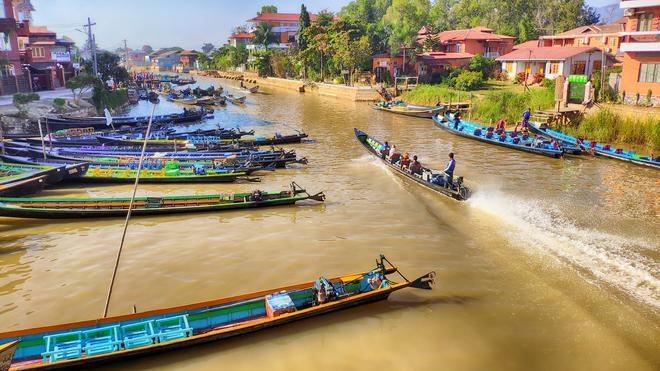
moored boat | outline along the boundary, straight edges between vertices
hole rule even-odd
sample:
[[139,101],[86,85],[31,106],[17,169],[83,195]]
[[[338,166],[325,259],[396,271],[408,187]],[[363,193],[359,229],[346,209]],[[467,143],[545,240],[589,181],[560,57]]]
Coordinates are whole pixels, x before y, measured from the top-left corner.
[[502,136],[498,134],[486,127],[466,120],[461,119],[457,128],[454,127],[453,116],[447,115],[441,119],[440,115],[432,117],[436,127],[443,129],[457,135],[467,138],[495,145],[527,152],[554,158],[558,158],[562,156],[564,152],[559,146],[555,148],[552,143],[546,141],[538,140],[526,134],[521,134],[504,132]]
[[[208,212],[289,205],[308,199],[322,202],[325,198],[323,192],[311,195],[306,190],[299,187],[296,183],[291,183],[291,189],[277,192],[267,192],[257,191],[246,193],[183,196],[139,197],[135,198],[131,209],[134,216]],[[84,218],[125,217],[130,203],[130,198],[0,198],[0,216],[20,218],[57,219]]]
[[7,162],[2,161],[0,164],[0,183],[5,183],[20,178],[26,178],[40,176],[45,176],[44,180],[48,184],[54,184],[63,180],[66,174],[65,165],[54,166],[48,165],[31,164]]
[[47,184],[45,180],[47,176],[43,175],[33,177],[29,177],[16,179],[5,183],[0,183],[0,196],[7,197],[18,197],[37,193],[44,189]]
[[597,155],[614,159],[628,162],[639,165],[660,169],[660,158],[648,156],[642,156],[632,151],[627,151],[608,144],[601,144],[584,139],[574,137],[553,129],[544,126],[539,123],[530,123],[530,130],[537,133],[548,136],[555,139],[572,145],[576,145],[580,147],[585,151]]
[[471,194],[471,190],[464,185],[462,177],[457,177],[451,185],[442,184],[444,185],[437,184],[432,181],[435,176],[442,176],[441,172],[428,168],[422,167],[419,173],[414,174],[407,170],[403,169],[397,160],[393,163],[387,158],[385,158],[380,154],[379,149],[383,144],[355,127],[354,132],[357,139],[365,148],[370,153],[378,158],[390,168],[394,170],[396,173],[413,180],[417,183],[446,196],[459,200],[466,200]]
[[63,179],[68,179],[83,176],[87,171],[89,164],[84,162],[71,162],[62,160],[50,159],[36,158],[24,156],[0,155],[0,158],[5,161],[17,164],[49,166],[58,168],[64,166],[65,173]]
[[444,106],[431,107],[429,106],[421,106],[409,105],[403,102],[381,102],[374,105],[373,108],[379,110],[392,113],[408,116],[422,118],[431,118],[445,110]]
[[[430,272],[412,281],[407,280],[382,254],[375,268],[367,271],[328,279],[323,277],[313,281],[232,297],[161,309],[70,323],[59,324],[0,333],[0,347],[15,348],[10,369],[44,369],[64,367],[81,368],[131,357],[156,353],[227,338],[381,300],[387,299],[391,293],[406,288],[431,289],[435,274]],[[392,277],[396,272],[403,278],[402,282],[393,281]]]
[[[140,182],[145,183],[203,183],[212,182],[216,183],[233,182],[239,179],[245,179],[251,181],[258,181],[258,178],[248,178],[249,173],[245,171],[239,171],[227,169],[206,169],[198,172],[196,167],[182,169],[178,166],[170,162],[157,169],[142,169],[140,172]],[[81,182],[108,183],[133,183],[137,175],[137,169],[134,169],[127,165],[90,165],[87,172],[84,176],[74,179]]]

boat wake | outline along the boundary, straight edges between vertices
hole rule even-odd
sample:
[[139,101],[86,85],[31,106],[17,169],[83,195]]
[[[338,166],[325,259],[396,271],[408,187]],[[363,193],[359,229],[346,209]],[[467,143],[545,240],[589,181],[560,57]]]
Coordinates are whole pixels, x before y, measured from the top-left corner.
[[579,274],[591,282],[599,285],[604,283],[613,286],[643,303],[652,306],[655,311],[660,311],[660,264],[636,252],[641,250],[656,251],[658,247],[649,241],[621,236],[598,230],[581,227],[564,217],[558,208],[546,205],[541,201],[524,201],[507,195],[495,189],[489,190],[481,190],[468,201],[469,206],[500,216],[502,221],[524,235],[524,246],[539,254],[549,254],[559,260],[567,263],[577,270]]

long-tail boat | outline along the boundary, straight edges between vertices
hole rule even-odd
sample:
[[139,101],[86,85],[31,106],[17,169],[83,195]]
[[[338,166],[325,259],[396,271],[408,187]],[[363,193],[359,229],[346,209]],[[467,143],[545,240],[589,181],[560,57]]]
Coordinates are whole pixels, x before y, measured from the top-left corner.
[[63,166],[65,171],[63,180],[82,176],[88,171],[89,164],[85,162],[72,162],[63,160],[38,158],[34,157],[21,156],[5,155],[0,155],[0,158],[4,161],[17,164],[47,166],[59,168]]
[[[51,130],[62,130],[66,129],[91,127],[102,130],[109,128],[104,117],[70,117],[62,116],[60,117],[48,117],[48,124]],[[179,114],[171,114],[158,116],[154,116],[153,123],[157,124],[162,123],[182,123],[199,121],[206,117],[210,117],[212,111],[203,110],[197,111],[189,111]],[[139,126],[147,124],[149,117],[116,117],[112,120],[114,126]]]
[[[15,349],[10,370],[43,369],[64,367],[81,368],[131,357],[148,355],[237,336],[332,312],[386,299],[394,292],[406,288],[431,289],[435,275],[433,271],[411,281],[405,278],[382,254],[375,268],[367,271],[328,279],[323,277],[313,281],[232,297],[161,309],[70,323],[59,324],[0,333],[0,347]],[[396,272],[403,278],[402,282],[393,281],[392,277]]]
[[367,151],[379,159],[391,169],[397,173],[427,188],[460,201],[466,200],[471,194],[470,189],[463,184],[463,177],[458,177],[449,185],[445,184],[441,185],[433,183],[432,180],[434,176],[442,176],[442,173],[439,171],[423,167],[417,173],[413,173],[408,170],[403,168],[400,163],[401,157],[395,158],[395,162],[381,154],[380,150],[383,146],[383,144],[357,128],[354,128],[354,132],[357,139],[364,147]]
[[495,145],[554,158],[560,158],[564,153],[560,146],[556,146],[546,141],[539,141],[532,137],[526,134],[510,133],[505,132],[500,135],[486,127],[466,120],[461,119],[456,129],[452,114],[441,118],[440,115],[432,117],[436,127],[443,129],[459,136]]
[[27,178],[45,175],[44,181],[48,184],[54,184],[63,180],[66,173],[65,165],[55,166],[48,165],[26,164],[6,162],[0,162],[0,183],[3,183],[16,180],[20,178]]
[[420,106],[410,105],[400,101],[395,102],[382,102],[372,105],[374,109],[387,112],[408,116],[422,118],[431,118],[445,110],[445,106]]
[[533,122],[529,124],[530,130],[539,134],[545,135],[568,144],[580,146],[584,151],[608,158],[629,162],[635,164],[651,167],[656,169],[660,169],[660,157],[642,156],[632,151],[628,151],[606,144],[601,144],[584,139],[571,136],[556,130],[551,129],[539,123]]
[[[183,139],[151,139],[147,140],[147,145],[170,146],[183,146],[190,144],[197,146],[242,144],[258,146],[300,143],[303,139],[309,137],[304,132],[297,134],[283,135],[277,134],[270,136],[256,136],[253,138],[227,139],[221,137],[201,135],[201,136],[190,135]],[[143,142],[143,140],[114,138],[110,137],[97,137],[101,143],[120,146],[134,146]]]
[[[308,199],[322,202],[326,199],[323,192],[311,195],[304,189],[293,182],[290,189],[277,192],[268,192],[256,191],[247,193],[182,196],[140,197],[135,198],[132,208],[132,215],[153,215],[207,212],[254,208],[289,205]],[[0,216],[20,218],[55,219],[120,217],[125,217],[130,203],[130,198],[0,198]]]
[[44,189],[47,184],[45,180],[46,176],[44,175],[33,177],[29,177],[16,179],[5,183],[0,183],[0,196],[7,197],[18,197],[37,193]]
[[[206,169],[202,172],[197,172],[195,168],[191,169],[170,168],[168,165],[163,168],[157,169],[142,169],[140,172],[140,181],[143,183],[195,183],[218,182],[233,182],[239,179],[243,179],[251,181],[258,181],[258,178],[248,178],[249,173],[245,171]],[[134,182],[138,171],[127,166],[115,165],[117,166],[107,166],[91,165],[85,175],[75,179],[78,181],[85,182],[108,183],[130,183]]]

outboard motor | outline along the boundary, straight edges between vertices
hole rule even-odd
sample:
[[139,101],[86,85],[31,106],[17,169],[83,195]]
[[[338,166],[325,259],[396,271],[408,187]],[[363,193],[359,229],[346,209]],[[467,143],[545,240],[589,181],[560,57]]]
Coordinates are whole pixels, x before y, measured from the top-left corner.
[[463,178],[464,177],[460,176],[456,178],[455,183],[458,186],[456,187],[461,187],[463,184]]

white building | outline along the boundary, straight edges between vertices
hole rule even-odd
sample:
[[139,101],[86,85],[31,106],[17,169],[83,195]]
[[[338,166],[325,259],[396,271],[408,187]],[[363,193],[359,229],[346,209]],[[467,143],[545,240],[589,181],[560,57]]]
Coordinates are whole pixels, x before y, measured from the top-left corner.
[[528,77],[532,77],[537,74],[542,74],[545,78],[554,79],[560,75],[566,76],[571,75],[585,75],[590,76],[593,72],[601,69],[603,59],[608,66],[613,63],[612,57],[602,53],[600,49],[593,47],[533,47],[525,46],[515,49],[509,53],[499,57],[495,60],[501,62],[502,73],[506,74],[510,79],[515,79],[517,75],[522,72],[526,73]]

